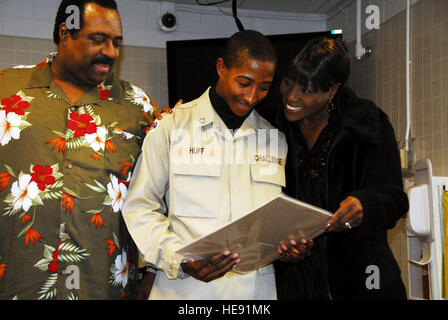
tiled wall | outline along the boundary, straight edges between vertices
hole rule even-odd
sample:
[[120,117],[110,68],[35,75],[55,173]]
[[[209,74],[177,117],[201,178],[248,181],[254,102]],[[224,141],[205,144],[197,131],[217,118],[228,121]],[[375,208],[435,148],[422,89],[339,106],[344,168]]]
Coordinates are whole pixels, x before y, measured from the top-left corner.
[[145,90],[156,102],[160,106],[168,106],[168,90],[167,73],[166,50],[163,48],[150,48],[130,46],[126,46],[122,48],[119,66],[119,73],[120,78],[131,82]]
[[[417,159],[429,158],[432,162],[434,175],[444,176],[448,175],[448,22],[448,0],[420,0],[411,7],[411,44],[410,57],[412,61],[411,68],[411,134],[416,140],[415,146]],[[406,132],[406,10],[381,25],[379,30],[370,31],[362,37],[362,43],[364,47],[369,46],[373,48],[373,54],[369,57],[363,57],[361,61],[353,60],[352,73],[349,84],[360,96],[374,100],[389,116],[393,125],[398,140],[405,139]],[[403,280],[407,281],[407,245],[404,230],[405,221],[401,219],[396,228],[389,232],[389,240],[395,256],[399,262],[403,273]],[[354,43],[350,43],[350,50],[354,52]]]
[[433,165],[434,175],[447,176],[448,172],[448,54],[448,0],[433,0],[431,1],[420,1],[413,11],[414,26],[413,43],[413,87],[414,121],[413,126],[417,143],[416,147],[418,158],[431,158]]
[[[116,66],[116,71],[118,71],[121,78],[131,82],[145,90],[156,102],[160,106],[168,106],[167,74],[166,57],[165,49],[159,48],[149,48],[130,46],[126,46],[121,49],[120,61]],[[55,46],[51,40],[4,36],[0,35],[0,70],[12,67],[18,65],[33,65],[43,61],[49,52],[56,51]]]
[[[421,0],[411,7],[411,47],[410,58],[412,62],[411,67],[411,130],[412,137],[416,138],[416,151],[418,159],[425,158],[431,159],[433,166],[434,175],[448,175],[448,34],[448,0]],[[406,13],[402,12],[381,25],[380,29],[369,32],[362,38],[363,46],[372,46],[373,54],[369,57],[365,57],[360,61],[354,60],[351,80],[350,82],[360,95],[374,100],[390,117],[396,131],[397,139],[404,139],[406,131],[406,80],[405,76],[406,40]]]

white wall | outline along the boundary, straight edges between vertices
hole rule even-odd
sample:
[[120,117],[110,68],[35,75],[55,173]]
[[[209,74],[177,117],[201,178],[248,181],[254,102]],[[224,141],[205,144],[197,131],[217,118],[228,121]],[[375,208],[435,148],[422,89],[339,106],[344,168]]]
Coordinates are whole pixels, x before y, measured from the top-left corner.
[[[229,7],[221,10],[215,6],[206,7],[195,5],[175,5],[175,12],[179,22],[179,26],[176,31],[169,33],[160,30],[157,23],[160,13],[160,2],[156,1],[122,0],[116,0],[123,20],[124,45],[164,48],[166,41],[175,40],[227,37],[238,31]],[[55,16],[60,0],[0,0],[0,34],[5,35],[47,39],[51,39]],[[237,14],[246,29],[254,29],[266,34],[275,34],[309,32],[322,31],[326,30],[326,16],[313,14],[300,14],[285,12],[240,9]]]

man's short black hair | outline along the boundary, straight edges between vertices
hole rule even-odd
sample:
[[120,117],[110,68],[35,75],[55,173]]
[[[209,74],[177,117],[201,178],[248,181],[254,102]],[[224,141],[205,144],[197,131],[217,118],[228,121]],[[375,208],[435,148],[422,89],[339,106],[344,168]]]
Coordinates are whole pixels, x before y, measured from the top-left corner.
[[85,7],[87,3],[94,3],[102,7],[118,11],[117,5],[115,0],[63,0],[60,5],[57,12],[53,34],[53,40],[56,45],[60,44],[59,43],[59,28],[62,23],[66,22],[67,18],[73,13],[66,13],[66,7],[73,5],[78,7],[80,11],[80,29],[68,29],[73,38],[84,26],[84,15]]
[[259,32],[252,30],[244,30],[233,34],[227,42],[224,52],[222,57],[227,68],[231,68],[238,65],[238,64],[245,59],[253,59],[261,61],[268,61],[277,64],[277,59],[275,50],[269,39]]

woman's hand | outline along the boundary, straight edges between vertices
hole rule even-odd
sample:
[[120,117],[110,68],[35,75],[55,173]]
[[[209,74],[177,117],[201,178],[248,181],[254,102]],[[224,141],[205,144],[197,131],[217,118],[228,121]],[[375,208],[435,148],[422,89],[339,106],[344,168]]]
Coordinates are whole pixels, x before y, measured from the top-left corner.
[[311,254],[311,249],[314,244],[313,240],[309,240],[304,237],[299,236],[291,234],[288,238],[280,242],[279,246],[278,246],[277,250],[281,257],[281,261],[293,263],[296,263],[304,259]]
[[349,196],[340,203],[340,207],[333,215],[324,228],[329,232],[336,231],[345,231],[350,229],[361,225],[363,218],[363,207],[360,201],[355,197]]
[[224,275],[240,262],[238,253],[232,253],[229,251],[225,251],[205,259],[196,261],[188,261],[181,264],[182,269],[183,271],[196,279],[206,282],[209,282],[218,278],[222,277]]
[[153,118],[159,120],[161,120],[163,118],[162,114],[165,113],[171,113],[174,111],[171,108],[167,107],[162,107],[160,111],[159,107],[158,109],[154,109],[153,114]]
[[[173,112],[172,108],[166,107],[162,107],[161,110],[158,108],[153,110],[152,116],[153,117],[148,119],[150,128],[152,128],[155,124],[155,120],[161,120],[163,117],[163,113],[173,113]],[[181,98],[174,106],[173,108],[183,103],[183,101]]]

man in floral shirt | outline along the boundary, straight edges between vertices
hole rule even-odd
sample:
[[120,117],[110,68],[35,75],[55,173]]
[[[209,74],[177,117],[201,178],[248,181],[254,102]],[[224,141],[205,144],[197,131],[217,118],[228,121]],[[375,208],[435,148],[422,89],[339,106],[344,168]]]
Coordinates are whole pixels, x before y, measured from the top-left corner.
[[[140,89],[115,77],[110,70],[117,59],[122,38],[121,20],[114,1],[64,1],[59,8],[54,37],[59,54],[50,54],[45,61],[35,66],[0,71],[0,299],[118,299],[128,297],[126,288],[130,282],[130,252],[127,247],[128,236],[119,211],[125,198],[132,168],[139,153],[145,126],[156,107],[152,100]],[[67,23],[66,7],[75,4],[81,11],[81,29],[70,29]]]

